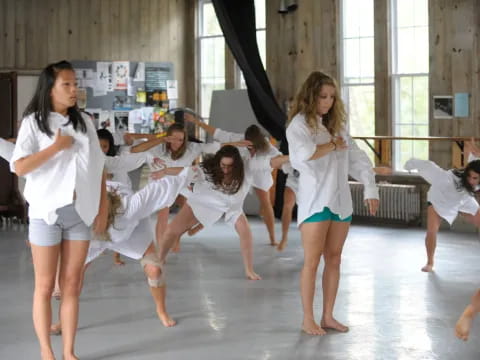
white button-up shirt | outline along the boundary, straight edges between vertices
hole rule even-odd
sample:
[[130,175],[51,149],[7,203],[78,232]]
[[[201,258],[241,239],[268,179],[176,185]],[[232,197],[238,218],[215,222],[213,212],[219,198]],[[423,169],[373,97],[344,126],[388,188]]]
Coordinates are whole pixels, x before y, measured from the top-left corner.
[[164,161],[167,167],[180,167],[191,166],[194,161],[203,153],[216,153],[220,148],[220,143],[215,142],[211,143],[202,143],[188,142],[186,151],[181,158],[174,160],[171,158],[171,154],[167,150],[165,144],[160,144],[150,149],[150,153],[155,157],[157,157]]
[[464,189],[456,187],[460,179],[450,170],[445,170],[441,168],[433,162],[428,160],[411,159],[406,162],[404,168],[407,170],[418,170],[418,174],[424,178],[431,186],[427,194],[427,199],[433,206],[436,212],[451,225],[460,211],[468,214],[475,215],[479,209],[479,205],[472,195],[471,195]]
[[[73,147],[59,152],[39,167],[26,175],[25,198],[29,204],[29,218],[43,219],[49,225],[54,224],[58,216],[56,210],[73,202],[74,191],[76,193],[75,208],[79,215],[86,225],[90,226],[98,213],[100,198],[102,173],[104,165],[104,155],[101,150],[95,128],[89,117],[83,116],[87,129],[86,133],[74,130],[72,124],[65,126],[69,118],[53,112],[49,116],[49,126],[55,135],[60,127],[62,135],[69,135],[74,138]],[[10,165],[13,172],[15,172],[15,161],[40,151],[53,144],[55,136],[50,137],[39,129],[33,113],[23,119]]]
[[375,176],[371,162],[363,150],[359,149],[354,140],[344,130],[340,134],[349,147],[345,150],[332,151],[321,157],[314,160],[309,160],[317,149],[317,145],[326,144],[332,140],[332,136],[323,125],[321,117],[317,117],[318,130],[315,132],[309,128],[303,114],[297,114],[287,128],[286,133],[289,146],[290,161],[293,167],[300,172],[299,181],[299,187],[297,196],[298,212],[297,221],[299,225],[305,220],[314,214],[323,211],[326,206],[341,218],[344,219],[351,215],[353,211],[351,194],[348,182],[349,175],[356,179],[364,184],[364,199],[379,199],[378,190],[375,183]]

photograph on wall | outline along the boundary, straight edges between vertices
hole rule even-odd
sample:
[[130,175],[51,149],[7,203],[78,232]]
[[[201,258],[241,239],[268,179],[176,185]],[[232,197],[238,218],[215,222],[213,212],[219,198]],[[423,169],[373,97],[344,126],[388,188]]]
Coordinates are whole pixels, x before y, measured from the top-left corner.
[[453,97],[451,96],[434,96],[433,99],[433,118],[436,119],[449,119],[453,118]]

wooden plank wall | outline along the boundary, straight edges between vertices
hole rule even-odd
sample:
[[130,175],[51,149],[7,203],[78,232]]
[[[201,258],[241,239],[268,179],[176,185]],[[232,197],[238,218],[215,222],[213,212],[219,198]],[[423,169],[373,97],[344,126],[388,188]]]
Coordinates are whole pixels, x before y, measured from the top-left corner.
[[338,74],[338,50],[337,45],[338,31],[337,27],[338,19],[338,0],[305,0],[299,1],[298,9],[294,12],[286,14],[279,14],[280,0],[267,0],[266,5],[266,14],[267,71],[274,93],[281,105],[284,106],[286,101],[293,97],[300,86],[312,70],[321,70],[327,72],[336,78]]
[[[479,45],[480,23],[480,2],[476,0],[429,0],[430,30],[429,34],[430,44],[430,75],[429,79],[430,91],[430,99],[435,95],[452,95],[458,92],[466,92],[470,94],[470,113],[468,118],[444,119],[433,119],[433,113],[432,106],[430,106],[430,136],[480,136],[480,49]],[[441,166],[446,167],[451,167],[451,144],[436,142],[430,146],[430,158]]]
[[170,61],[174,63],[175,73],[179,83],[179,105],[184,104],[191,107],[195,105],[194,87],[195,83],[194,71],[195,67],[194,48],[195,0],[41,0],[0,0],[0,70],[39,70],[49,63],[64,59],[71,60],[95,60]]

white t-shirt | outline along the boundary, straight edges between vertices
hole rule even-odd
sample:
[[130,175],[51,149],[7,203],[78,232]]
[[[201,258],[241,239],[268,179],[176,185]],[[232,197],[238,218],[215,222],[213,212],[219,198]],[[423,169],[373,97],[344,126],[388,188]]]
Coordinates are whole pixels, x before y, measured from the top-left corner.
[[299,187],[297,196],[298,212],[297,221],[299,225],[305,220],[314,214],[323,211],[326,206],[341,218],[344,219],[351,215],[353,211],[351,194],[348,179],[349,175],[364,184],[364,199],[379,199],[378,190],[375,181],[375,175],[370,161],[364,151],[359,149],[355,142],[345,130],[340,133],[349,147],[345,150],[332,151],[315,160],[309,160],[316,150],[317,145],[329,143],[333,138],[323,125],[321,117],[317,117],[318,130],[314,132],[308,127],[304,114],[297,114],[287,128],[286,133],[289,146],[290,161],[293,167],[300,172],[299,181]]
[[132,189],[132,183],[128,173],[141,167],[143,164],[148,163],[149,164],[153,162],[153,156],[148,152],[133,153],[127,152],[123,152],[119,155],[115,156],[105,156],[105,168],[108,173],[113,175],[111,181],[122,183],[128,187]]
[[0,157],[4,159],[9,162],[12,157],[15,146],[16,145],[2,138],[0,138]]
[[[26,181],[24,195],[29,204],[29,218],[43,219],[49,225],[54,224],[58,216],[56,210],[72,203],[74,192],[76,193],[75,208],[86,225],[90,226],[98,213],[101,189],[101,182],[104,165],[104,155],[101,150],[95,128],[89,117],[82,115],[87,127],[86,133],[74,130],[72,124],[64,126],[69,119],[58,113],[52,112],[49,116],[49,125],[54,135],[60,127],[62,135],[71,135],[74,139],[72,147],[59,152],[38,168],[25,175]],[[40,151],[52,145],[55,139],[55,135],[51,137],[40,131],[33,113],[23,119],[19,132],[13,155],[10,163],[11,171],[15,172],[15,161]]]
[[428,160],[410,159],[406,163],[404,167],[407,170],[418,170],[419,175],[423,177],[431,186],[427,194],[427,199],[433,206],[436,212],[451,225],[460,211],[468,214],[475,215],[479,209],[479,205],[472,195],[471,195],[464,189],[458,189],[457,184],[460,179],[449,170],[445,170],[441,168],[433,162]]

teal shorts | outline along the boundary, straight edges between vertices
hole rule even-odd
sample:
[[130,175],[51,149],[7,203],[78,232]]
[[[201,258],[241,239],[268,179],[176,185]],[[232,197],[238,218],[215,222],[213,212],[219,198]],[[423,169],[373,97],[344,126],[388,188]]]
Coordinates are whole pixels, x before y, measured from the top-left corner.
[[344,219],[341,219],[338,215],[334,213],[327,207],[325,207],[322,212],[318,212],[314,214],[305,220],[303,221],[307,223],[318,222],[326,221],[345,222],[351,222],[352,218],[352,216],[351,215]]

